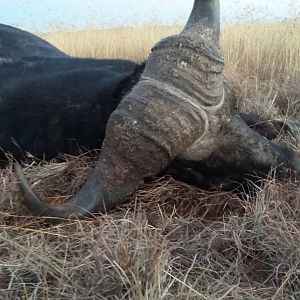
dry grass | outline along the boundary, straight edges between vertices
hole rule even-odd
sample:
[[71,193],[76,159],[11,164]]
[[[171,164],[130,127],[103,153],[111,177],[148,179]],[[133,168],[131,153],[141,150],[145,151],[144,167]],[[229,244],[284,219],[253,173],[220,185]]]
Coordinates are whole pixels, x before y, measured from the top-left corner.
[[[243,199],[229,192],[207,192],[179,183],[168,177],[160,179],[146,185],[133,195],[130,202],[105,215],[82,221],[72,221],[49,227],[36,218],[24,217],[24,210],[18,201],[16,178],[10,167],[1,172],[1,183],[0,246],[0,291],[1,299],[168,299],[297,299],[300,295],[299,279],[300,247],[299,231],[300,203],[300,190],[290,182],[280,183],[270,178],[257,191],[257,195]],[[52,201],[55,194],[63,197],[74,192],[85,177],[92,163],[87,157],[69,158],[66,164],[51,164],[44,167],[30,166],[25,173],[34,182],[43,181],[35,187],[38,194]]]
[[[238,70],[244,74],[272,80],[280,79],[285,80],[290,79],[299,73],[300,63],[300,20],[295,20],[278,23],[249,23],[231,26],[227,25],[223,30],[221,44],[227,65],[227,68]],[[167,26],[163,25],[151,24],[137,27],[122,27],[110,29],[85,29],[78,31],[63,29],[54,29],[48,33],[40,34],[50,42],[70,55],[82,57],[115,58],[125,58],[140,62],[146,59],[152,46],[159,40],[164,37],[169,35],[178,33],[181,29],[180,25]]]
[[[50,226],[35,218],[31,218],[20,204],[15,176],[10,165],[0,171],[0,299],[206,299],[300,299],[300,257],[300,189],[290,182],[277,182],[271,177],[258,187],[255,195],[239,198],[234,193],[209,193],[175,181],[168,177],[157,180],[144,186],[131,197],[131,202],[105,215],[81,221],[72,221]],[[255,109],[268,116],[299,116],[298,105],[300,92],[295,83],[299,81],[300,38],[299,21],[276,24],[248,24],[225,28],[222,43],[227,63],[227,76],[234,81],[239,96],[239,108],[245,110]],[[179,27],[163,27],[152,25],[148,28],[103,30],[90,30],[78,32],[51,32],[45,37],[65,51],[77,56],[124,57],[140,61],[145,58],[152,44],[162,36],[178,31]],[[67,157],[66,163],[28,166],[25,173],[35,184],[36,192],[50,202],[60,201],[77,190],[94,163],[87,156],[76,157]]]
[[85,57],[110,58],[122,58],[140,62],[144,61],[148,55],[152,46],[163,37],[177,33],[181,27],[179,26],[167,26],[152,24],[135,27],[121,27],[109,29],[96,29],[90,28],[76,31],[56,28],[45,34],[39,34],[44,38],[65,52],[72,56]]
[[[296,20],[277,23],[249,23],[231,26],[227,25],[222,32],[221,46],[224,53],[227,69],[233,69],[249,77],[249,75],[270,80],[289,80],[299,75],[300,63],[300,20]],[[164,25],[150,24],[148,25],[133,27],[121,27],[110,29],[96,29],[90,28],[77,31],[55,28],[49,32],[40,35],[65,52],[73,56],[84,57],[111,58],[125,58],[140,62],[146,59],[152,46],[162,38],[177,33],[183,28],[179,25],[168,26]]]
[[251,23],[232,26],[228,26],[223,30],[222,47],[226,63],[226,74],[234,83],[238,91],[240,97],[239,110],[256,111],[266,117],[273,117],[282,114],[299,119],[300,115],[300,108],[299,104],[300,94],[300,19],[278,23]]

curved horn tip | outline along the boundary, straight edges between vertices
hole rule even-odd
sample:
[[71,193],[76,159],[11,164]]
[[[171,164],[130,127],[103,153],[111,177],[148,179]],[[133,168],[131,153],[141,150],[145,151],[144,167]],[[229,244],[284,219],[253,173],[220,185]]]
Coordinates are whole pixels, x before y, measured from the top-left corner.
[[195,31],[201,34],[203,30],[207,30],[207,29],[212,31],[212,35],[211,39],[218,43],[220,34],[220,4],[219,0],[194,0],[194,5],[191,13],[186,25],[183,30],[183,32],[187,31],[191,32]]
[[14,164],[14,168],[23,197],[22,201],[27,208],[33,215],[46,217],[51,220],[64,219],[81,219],[87,216],[92,216],[94,212],[105,211],[105,205],[103,188],[98,181],[93,180],[93,176],[88,180],[83,193],[79,193],[69,199],[65,202],[55,206],[51,206],[37,197],[31,188],[19,163],[15,162]]
[[13,165],[17,179],[18,179],[21,192],[24,194],[23,197],[23,202],[28,209],[31,213],[39,216],[44,214],[42,213],[48,209],[48,205],[47,204],[42,202],[34,193],[31,189],[29,183],[26,178],[22,168],[20,164],[16,161]]

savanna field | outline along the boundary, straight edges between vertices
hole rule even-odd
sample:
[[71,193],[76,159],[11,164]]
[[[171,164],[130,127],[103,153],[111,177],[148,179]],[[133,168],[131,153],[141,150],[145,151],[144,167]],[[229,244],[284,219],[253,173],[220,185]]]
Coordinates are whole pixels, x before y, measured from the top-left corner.
[[[40,219],[31,217],[21,204],[16,179],[11,165],[0,171],[0,299],[195,299],[300,299],[300,188],[294,182],[273,180],[272,171],[268,179],[253,187],[253,194],[240,197],[231,192],[207,192],[176,181],[170,177],[158,178],[142,187],[131,197],[131,201],[104,215],[80,221],[66,221],[60,224],[49,226]],[[273,23],[253,23],[228,25],[223,28],[221,46],[226,60],[226,78],[234,85],[237,98],[236,108],[241,111],[256,111],[267,119],[286,118],[300,120],[300,19]],[[63,51],[73,56],[105,58],[125,58],[140,62],[145,60],[153,44],[163,37],[178,32],[182,27],[150,24],[144,26],[103,29],[68,30],[64,28],[53,28],[48,33],[37,33]],[[60,201],[77,191],[95,162],[84,153],[79,157],[66,157],[64,162],[38,163],[25,166],[26,174],[38,195],[50,202]],[[283,136],[276,141],[280,143],[290,143],[294,149],[300,151],[300,141],[297,137]]]

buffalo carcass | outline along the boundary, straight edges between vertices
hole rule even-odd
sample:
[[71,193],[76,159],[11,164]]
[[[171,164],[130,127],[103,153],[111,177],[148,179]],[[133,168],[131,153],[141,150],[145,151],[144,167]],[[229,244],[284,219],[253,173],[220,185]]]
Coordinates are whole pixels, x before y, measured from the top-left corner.
[[249,172],[266,173],[271,167],[277,167],[278,174],[286,175],[292,170],[298,175],[300,166],[299,159],[291,149],[272,143],[248,128],[241,118],[232,114],[230,107],[233,95],[223,81],[223,58],[218,49],[219,31],[219,0],[195,0],[191,15],[181,34],[164,39],[154,47],[139,81],[123,99],[117,108],[111,115],[108,122],[102,149],[97,166],[79,192],[65,203],[52,207],[41,201],[31,192],[19,166],[16,169],[21,182],[21,187],[25,195],[24,202],[34,214],[56,217],[81,217],[92,212],[105,211],[121,203],[142,183],[144,178],[161,172],[176,158],[177,162],[193,161],[212,170],[224,168],[224,172],[233,172],[240,174]]
[[[0,154],[1,159],[5,159],[5,152],[9,152],[18,160],[26,159],[26,152],[30,153],[37,158],[50,159],[55,157],[60,153],[76,154],[79,148],[90,149],[100,148],[104,138],[106,123],[111,113],[118,105],[124,95],[128,93],[138,80],[144,68],[143,64],[139,65],[126,60],[103,60],[72,58],[63,53],[45,41],[29,33],[16,28],[0,24],[1,53],[3,57],[0,73],[0,96],[2,100],[0,104],[0,121],[1,127],[0,144],[3,151]],[[167,171],[176,178],[203,187],[211,188],[221,186],[231,188],[230,183],[234,184],[238,182],[233,173],[220,176],[220,170],[211,170],[208,175],[206,167],[194,161],[179,161],[175,159]],[[251,114],[241,114],[244,120],[262,134],[270,138],[276,134],[275,127],[271,124],[261,121],[258,116]],[[240,180],[245,178],[239,175]]]

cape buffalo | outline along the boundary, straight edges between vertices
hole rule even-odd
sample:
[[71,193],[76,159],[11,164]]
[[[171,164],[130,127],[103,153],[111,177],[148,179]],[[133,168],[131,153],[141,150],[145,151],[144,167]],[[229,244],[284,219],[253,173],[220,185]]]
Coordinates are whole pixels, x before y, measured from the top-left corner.
[[[11,74],[13,79],[0,85],[2,91],[0,113],[9,120],[9,115],[20,114],[18,126],[24,126],[34,111],[37,117],[44,108],[49,113],[49,121],[41,119],[41,134],[40,138],[46,146],[48,140],[42,134],[51,131],[51,142],[56,143],[55,136],[76,123],[70,122],[60,116],[67,116],[67,112],[78,109],[82,115],[83,102],[87,100],[87,113],[84,126],[76,118],[78,132],[82,132],[82,142],[92,132],[101,139],[105,136],[97,166],[79,192],[65,203],[52,207],[37,198],[31,191],[19,165],[15,165],[24,195],[24,203],[32,213],[51,217],[74,218],[82,217],[92,212],[105,211],[123,202],[129,194],[142,184],[144,178],[160,173],[173,162],[173,166],[186,170],[192,167],[201,175],[199,180],[209,181],[210,176],[217,174],[221,178],[240,178],[243,173],[262,174],[276,167],[279,175],[287,175],[292,169],[297,176],[300,171],[300,162],[294,151],[286,147],[275,144],[251,130],[240,117],[233,113],[230,104],[235,96],[223,80],[223,58],[219,50],[220,21],[219,16],[219,0],[195,0],[192,12],[186,25],[181,33],[164,39],[154,46],[144,68],[127,61],[75,59],[57,55],[29,57],[2,62],[6,69],[0,76]],[[32,103],[32,98],[39,99],[43,105],[34,107]],[[99,128],[90,128],[89,121],[95,123],[99,116]],[[98,99],[99,95],[105,99],[100,107],[94,99]],[[4,127],[3,133],[8,139],[11,135]],[[65,149],[65,144],[59,149],[59,140],[54,151]],[[108,89],[107,94],[102,91],[113,83],[114,88]],[[106,117],[108,121],[105,131],[102,122]],[[79,102],[67,101],[74,96]],[[24,101],[30,93],[31,101]],[[63,96],[66,100],[61,108]],[[78,134],[77,140],[83,145]],[[79,84],[84,80],[86,86]],[[24,85],[24,78],[29,78]],[[39,144],[35,149],[42,149]],[[114,101],[113,107],[109,101]]]
[[[0,24],[0,33],[1,59],[0,78],[5,79],[0,81],[0,119],[1,129],[0,142],[1,148],[0,159],[4,161],[7,151],[11,153],[16,160],[25,160],[27,151],[35,157],[48,160],[62,153],[76,154],[80,148],[89,149],[100,148],[104,137],[106,124],[110,115],[116,108],[124,95],[128,93],[138,80],[144,68],[144,64],[139,65],[127,60],[103,60],[72,58],[62,52],[42,39],[27,32],[10,26]],[[225,176],[217,178],[212,172],[207,176],[204,168],[193,161],[180,162],[175,160],[168,169],[169,173],[185,182],[207,188],[218,185],[224,185],[226,180]],[[253,114],[241,114],[242,118],[251,126],[268,138],[274,138],[277,133],[276,128],[270,123],[260,120],[258,116]],[[232,173],[227,183],[233,180]]]

